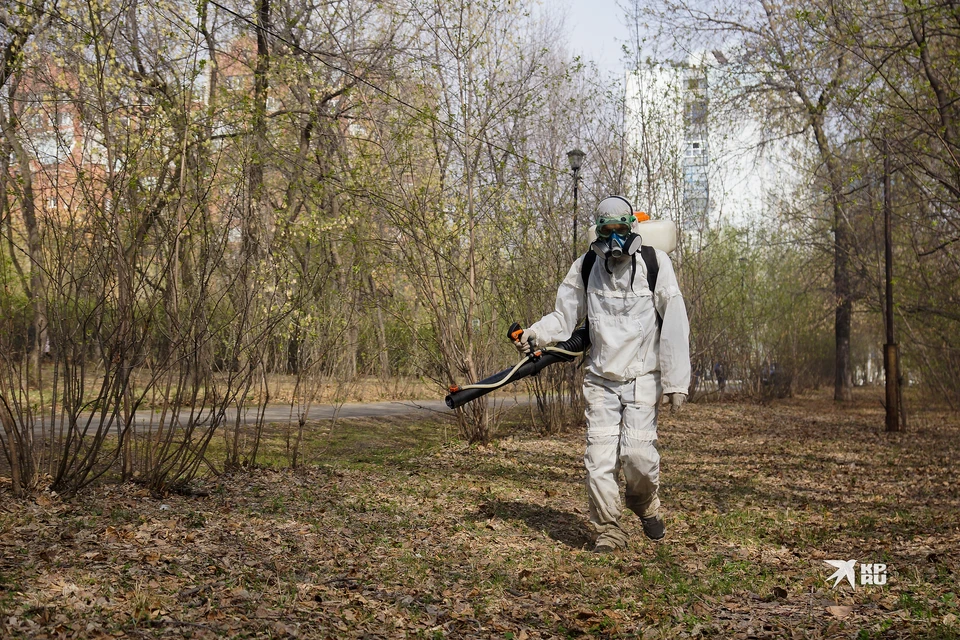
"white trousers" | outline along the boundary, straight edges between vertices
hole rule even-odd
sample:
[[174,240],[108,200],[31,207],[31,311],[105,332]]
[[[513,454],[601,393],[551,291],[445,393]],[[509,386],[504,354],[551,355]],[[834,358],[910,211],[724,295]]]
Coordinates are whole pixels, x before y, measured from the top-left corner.
[[660,456],[656,447],[658,404],[662,391],[659,371],[625,382],[618,382],[587,373],[584,384],[584,394],[586,402],[587,438],[584,460],[587,474],[586,483],[591,521],[601,536],[620,546],[626,546],[626,535],[620,527],[621,506],[619,483],[619,474],[622,469],[624,477],[626,506],[642,517],[656,514],[659,507],[659,470]]

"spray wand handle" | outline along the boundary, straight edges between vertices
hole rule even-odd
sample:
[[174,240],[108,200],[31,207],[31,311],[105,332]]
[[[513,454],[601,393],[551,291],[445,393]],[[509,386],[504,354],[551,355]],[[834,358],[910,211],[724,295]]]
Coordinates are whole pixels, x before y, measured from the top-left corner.
[[519,323],[513,322],[508,330],[508,337],[511,341],[515,342],[519,341],[523,333],[523,329]]
[[[523,334],[524,330],[519,323],[515,322],[511,324],[511,325],[508,331],[508,337],[515,343],[519,342]],[[531,350],[528,355],[533,360],[538,360],[542,352],[536,348],[536,345],[531,340]]]

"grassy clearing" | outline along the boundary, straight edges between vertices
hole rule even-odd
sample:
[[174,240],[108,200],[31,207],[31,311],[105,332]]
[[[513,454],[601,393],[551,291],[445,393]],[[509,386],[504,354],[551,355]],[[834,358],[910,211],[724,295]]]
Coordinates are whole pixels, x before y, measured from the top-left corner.
[[[320,465],[334,466],[341,465],[351,468],[366,466],[378,467],[396,460],[414,457],[451,440],[456,434],[456,427],[436,421],[416,421],[404,416],[387,416],[374,418],[356,418],[312,422],[305,428],[300,454],[301,465],[313,466]],[[289,467],[298,428],[296,424],[266,424],[261,435],[260,450],[257,457],[257,466],[277,470]],[[208,447],[206,455],[209,460],[223,460],[228,443],[224,437],[214,437]],[[252,448],[253,428],[248,425],[242,429],[239,450],[246,453]]]
[[[16,637],[414,637],[418,638],[715,637],[957,638],[960,634],[957,577],[960,566],[960,501],[956,460],[960,447],[960,419],[930,412],[906,435],[879,434],[883,410],[872,396],[840,411],[824,396],[808,396],[764,406],[736,403],[693,406],[660,422],[668,535],[663,544],[644,541],[637,518],[624,515],[634,541],[628,551],[602,556],[592,555],[582,478],[582,435],[543,439],[518,431],[487,447],[472,447],[444,438],[445,424],[395,419],[312,425],[307,461],[315,463],[298,470],[270,469],[204,480],[205,496],[152,496],[131,485],[102,486],[66,504],[46,493],[27,505],[13,505],[5,495],[0,518],[0,617],[4,635]],[[824,560],[852,560],[887,564],[887,585],[833,588],[825,579],[835,570]],[[270,452],[283,440],[268,438]]]

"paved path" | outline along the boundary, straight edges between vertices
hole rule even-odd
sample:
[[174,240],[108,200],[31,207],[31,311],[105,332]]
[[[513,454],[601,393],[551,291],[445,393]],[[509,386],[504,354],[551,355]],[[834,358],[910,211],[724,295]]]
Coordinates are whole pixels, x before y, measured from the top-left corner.
[[[341,405],[317,404],[310,407],[307,416],[307,421],[347,418],[396,416],[401,415],[425,415],[438,414],[452,416],[453,412],[446,405],[443,399],[426,399],[422,400],[375,402],[371,403],[345,403]],[[297,419],[296,409],[291,413],[291,405],[267,405],[264,414],[264,423],[295,423]],[[137,428],[151,428],[160,417],[160,411],[141,410],[136,413],[135,423]],[[509,408],[530,403],[528,397],[519,395],[493,398],[497,409]],[[255,423],[257,419],[257,412],[255,408],[250,408],[243,411],[241,418],[243,424]],[[223,425],[235,424],[236,416],[236,409],[226,409]],[[208,408],[202,415],[203,423],[207,422],[211,416]],[[183,419],[188,420],[189,409],[185,409]],[[48,418],[44,424],[49,428],[50,422]],[[96,430],[96,418],[92,426]],[[39,429],[39,419],[35,427]]]
[[[308,420],[317,420],[337,418],[376,417],[403,415],[428,414],[437,412],[444,413],[450,413],[443,399],[431,400],[392,401],[365,403],[345,403],[341,405],[320,404],[310,406],[308,414]],[[265,422],[286,422],[291,420],[290,405],[275,406],[271,405],[266,408],[265,417]],[[292,421],[297,419],[295,411]]]
[[[422,400],[376,402],[370,403],[345,403],[341,405],[314,405],[309,408],[308,420],[316,420],[337,418],[374,417],[438,413],[452,415],[452,411],[446,405],[443,399],[426,399]],[[265,422],[286,422],[291,420],[290,405],[278,406],[267,406],[265,417]],[[495,397],[495,406],[499,409],[528,404],[527,396]],[[251,422],[256,418],[254,414],[247,419]],[[292,419],[296,420],[295,412]]]

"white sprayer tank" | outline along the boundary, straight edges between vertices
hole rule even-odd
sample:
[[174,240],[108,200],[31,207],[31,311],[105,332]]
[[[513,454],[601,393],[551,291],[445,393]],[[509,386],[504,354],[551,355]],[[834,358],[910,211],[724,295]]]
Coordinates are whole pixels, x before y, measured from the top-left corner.
[[666,220],[647,220],[642,222],[634,223],[633,227],[633,231],[642,237],[642,245],[648,245],[665,252],[669,254],[675,250],[677,246],[677,231],[676,226],[672,221]]

